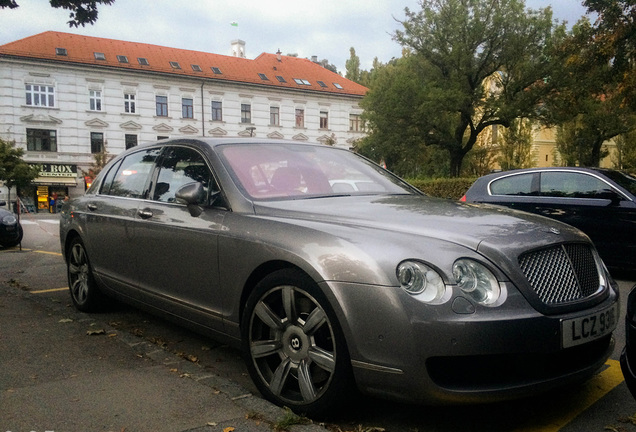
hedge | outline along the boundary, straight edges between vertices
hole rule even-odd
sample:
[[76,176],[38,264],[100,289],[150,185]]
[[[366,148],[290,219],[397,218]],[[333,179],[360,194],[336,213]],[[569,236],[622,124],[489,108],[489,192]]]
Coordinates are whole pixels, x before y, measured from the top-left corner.
[[457,200],[460,199],[474,182],[477,178],[445,178],[441,179],[407,179],[405,180],[426,194],[430,196],[438,197]]

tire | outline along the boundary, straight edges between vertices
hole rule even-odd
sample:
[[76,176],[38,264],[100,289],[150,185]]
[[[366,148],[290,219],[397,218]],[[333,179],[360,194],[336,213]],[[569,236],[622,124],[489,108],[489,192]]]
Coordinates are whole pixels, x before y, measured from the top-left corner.
[[15,240],[2,242],[0,245],[6,248],[14,247],[20,244],[23,238],[23,231],[22,227],[18,224],[18,238]]
[[248,299],[241,323],[243,353],[251,378],[265,398],[280,406],[285,406],[300,414],[320,416],[341,406],[353,388],[353,381],[350,360],[344,337],[330,305],[314,282],[303,273],[297,270],[285,269],[271,274],[263,279],[255,288]]
[[82,240],[78,237],[73,240],[69,249],[66,261],[67,265],[67,275],[70,294],[75,308],[83,312],[94,312],[100,310],[106,302],[104,294],[100,291],[94,278],[86,250]]

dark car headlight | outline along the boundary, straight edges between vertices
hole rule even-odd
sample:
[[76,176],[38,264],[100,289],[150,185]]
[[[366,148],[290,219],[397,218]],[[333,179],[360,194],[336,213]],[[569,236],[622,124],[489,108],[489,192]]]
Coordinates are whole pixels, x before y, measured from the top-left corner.
[[402,288],[409,294],[421,301],[426,303],[437,304],[445,302],[450,296],[450,291],[437,271],[431,267],[421,262],[413,260],[408,260],[399,264],[396,270],[397,277]]
[[501,296],[501,289],[498,280],[488,268],[479,262],[469,259],[462,258],[456,261],[453,266],[453,275],[459,288],[466,294],[478,303],[487,306],[492,306],[497,304]]
[[2,218],[2,224],[8,226],[16,225],[17,223],[17,219],[12,215],[7,215]]

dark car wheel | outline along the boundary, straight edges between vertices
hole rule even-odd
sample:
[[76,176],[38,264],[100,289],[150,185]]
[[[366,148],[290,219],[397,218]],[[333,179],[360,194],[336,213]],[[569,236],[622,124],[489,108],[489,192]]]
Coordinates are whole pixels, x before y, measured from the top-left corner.
[[321,415],[339,405],[352,388],[352,375],[349,357],[343,335],[332,310],[315,283],[299,271],[281,270],[266,277],[257,286],[248,299],[242,320],[243,351],[251,377],[263,395],[276,404],[286,406],[299,413],[311,415]]
[[74,306],[79,310],[85,312],[90,312],[98,310],[104,303],[105,298],[99,289],[94,279],[85,247],[80,238],[75,238],[72,243],[68,251],[67,262],[67,274],[70,293]]
[[22,227],[18,225],[17,230],[18,228],[18,237],[14,239],[10,240],[1,240],[0,238],[0,245],[6,248],[8,248],[16,246],[20,243],[23,237],[23,231]]

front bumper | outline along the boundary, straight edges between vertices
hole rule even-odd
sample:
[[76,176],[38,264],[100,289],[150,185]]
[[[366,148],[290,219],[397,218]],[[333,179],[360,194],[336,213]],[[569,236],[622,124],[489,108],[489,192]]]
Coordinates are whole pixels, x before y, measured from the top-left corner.
[[378,396],[422,403],[462,403],[491,402],[527,396],[588,379],[600,369],[613,352],[615,342],[610,334],[581,345],[566,349],[562,348],[561,321],[602,311],[618,302],[618,293],[610,288],[610,296],[602,302],[586,310],[552,316],[543,315],[532,308],[518,291],[510,287],[505,305],[497,308],[478,308],[474,314],[457,314],[452,309],[453,299],[444,305],[431,306],[418,302],[398,288],[335,284],[332,289],[342,310],[338,312],[346,336],[357,384],[361,391]]

